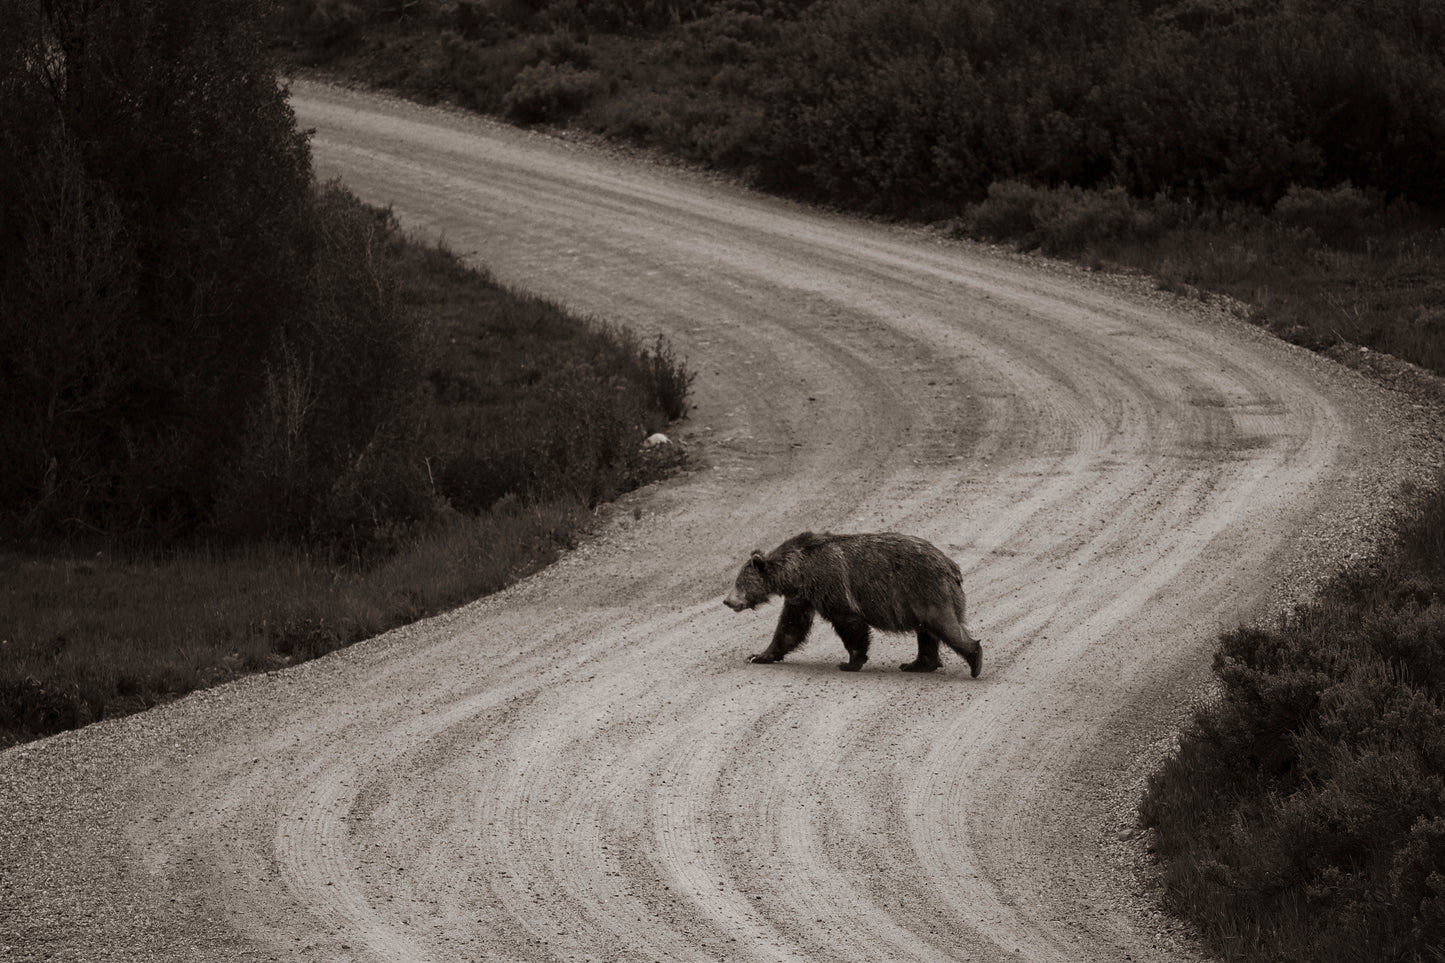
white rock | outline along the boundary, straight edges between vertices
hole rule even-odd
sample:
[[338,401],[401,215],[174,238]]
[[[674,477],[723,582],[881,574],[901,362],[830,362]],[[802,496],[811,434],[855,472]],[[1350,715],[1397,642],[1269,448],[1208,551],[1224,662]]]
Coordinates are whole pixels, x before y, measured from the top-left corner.
[[669,444],[670,440],[668,436],[663,433],[659,432],[653,434],[646,439],[644,443],[644,447],[654,447]]

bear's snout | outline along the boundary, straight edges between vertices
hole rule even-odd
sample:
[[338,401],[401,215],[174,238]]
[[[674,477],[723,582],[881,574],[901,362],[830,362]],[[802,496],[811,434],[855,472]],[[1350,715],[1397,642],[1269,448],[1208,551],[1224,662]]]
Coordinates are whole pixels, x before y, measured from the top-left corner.
[[723,601],[726,606],[736,612],[740,612],[751,608],[746,598],[740,592],[734,591],[727,595]]

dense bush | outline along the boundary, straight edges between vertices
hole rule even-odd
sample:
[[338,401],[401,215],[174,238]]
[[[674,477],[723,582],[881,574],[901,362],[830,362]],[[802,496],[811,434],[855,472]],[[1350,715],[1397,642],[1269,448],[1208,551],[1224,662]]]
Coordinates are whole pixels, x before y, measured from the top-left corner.
[[1050,253],[1073,254],[1095,244],[1126,240],[1145,241],[1179,222],[1185,216],[1170,201],[1139,202],[1117,187],[1095,192],[1071,186],[1043,188],[1016,181],[1001,181],[990,185],[985,199],[967,209],[959,226],[967,235],[1001,241],[1011,241],[1025,248],[1040,248]]
[[361,39],[368,25],[402,19],[417,3],[413,0],[271,0],[258,9],[260,13],[269,13],[271,29],[286,33],[301,42],[323,48],[349,45]]
[[771,17],[790,17],[811,4],[814,0],[549,0],[538,0],[538,4],[554,20],[579,20],[595,28],[607,30],[627,30],[652,29],[705,17],[719,10]]
[[1374,233],[1385,220],[1387,212],[1377,192],[1363,192],[1347,182],[1328,190],[1292,186],[1274,206],[1273,211],[1276,221],[1285,226],[1312,232],[1315,237],[1333,247],[1347,247]]
[[[646,436],[685,414],[692,376],[661,336],[649,347],[625,329],[577,319],[552,302],[499,288],[484,274],[468,274],[465,286],[472,293],[465,317],[438,320],[449,342],[447,364],[436,363],[427,376],[432,396],[425,447],[436,490],[456,509],[477,512],[507,499],[526,504],[563,498],[591,507],[650,479],[681,457],[676,451],[650,452],[639,444]],[[458,265],[446,251],[435,251],[430,271]]]
[[1270,629],[1243,628],[1225,636],[1214,665],[1222,687],[1220,699],[1198,713],[1175,756],[1153,780],[1143,810],[1168,861],[1168,892],[1189,914],[1203,920],[1221,946],[1289,960],[1426,960],[1445,943],[1445,567],[1445,496],[1437,495],[1406,533],[1398,554],[1372,570],[1343,576],[1315,603]]
[[1210,203],[1241,201],[1268,206],[1292,184],[1327,187],[1346,181],[1431,205],[1445,201],[1437,171],[1445,157],[1445,54],[1436,42],[1444,19],[1434,4],[1340,6],[1311,1],[1273,5],[1137,4],[1128,0],[1030,0],[1001,6],[977,0],[930,0],[901,7],[869,0],[834,0],[811,7],[776,47],[775,82],[760,91],[770,102],[765,177],[777,186],[881,211],[933,215],[964,200],[978,200],[994,180],[1023,179],[1046,186],[1122,187],[1139,198],[1167,194]]
[[408,81],[413,88],[427,89],[437,85],[447,90],[463,106],[484,112],[501,113],[504,108],[504,100],[515,84],[520,73],[537,62],[536,54],[524,44],[491,45],[485,42],[469,40],[449,31],[439,35],[439,61],[428,70],[424,64],[418,75]]
[[[1121,188],[1133,198],[1167,197],[1209,208],[1241,203],[1267,210],[1291,189],[1330,191],[1340,184],[1437,209],[1445,198],[1445,8],[1427,0],[1341,4],[1320,0],[1244,3],[1203,0],[919,0],[905,4],[866,0],[515,0],[481,9],[431,4],[393,33],[375,32],[371,56],[383,77],[398,70],[420,85],[412,46],[389,43],[388,37],[460,33],[448,46],[450,86],[464,102],[498,113],[509,90],[518,116],[570,113],[559,104],[589,102],[585,117],[600,128],[744,172],[766,186],[870,211],[924,217],[952,217],[1001,180],[1045,187]],[[517,36],[561,36],[588,53],[584,60],[520,54]],[[563,68],[600,72],[605,93]],[[627,36],[627,42],[598,44],[602,34]]]
[[519,72],[511,88],[502,100],[503,112],[510,118],[522,123],[558,122],[575,113],[605,87],[605,82],[598,72],[590,70],[580,70],[568,63],[543,62],[525,68]]

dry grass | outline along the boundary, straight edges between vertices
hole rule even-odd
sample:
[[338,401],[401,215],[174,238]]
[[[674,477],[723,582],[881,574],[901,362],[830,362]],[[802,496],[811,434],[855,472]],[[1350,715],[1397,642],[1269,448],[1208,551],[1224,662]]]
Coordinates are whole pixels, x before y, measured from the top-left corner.
[[386,560],[367,566],[340,564],[297,548],[274,545],[231,550],[194,549],[159,555],[59,552],[0,555],[0,746],[139,710],[249,672],[270,670],[313,658],[380,632],[495,591],[549,563],[584,532],[592,513],[577,500],[527,506],[511,499],[480,515],[451,517],[428,532],[411,536]]

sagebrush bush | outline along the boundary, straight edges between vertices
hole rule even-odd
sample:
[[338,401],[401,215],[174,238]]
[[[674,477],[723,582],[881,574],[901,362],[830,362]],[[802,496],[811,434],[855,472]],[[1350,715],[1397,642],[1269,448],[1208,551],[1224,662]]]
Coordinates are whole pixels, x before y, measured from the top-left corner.
[[274,27],[297,37],[307,44],[323,48],[329,48],[352,43],[360,39],[368,20],[368,4],[354,0],[283,0],[273,5],[271,15],[274,19]]
[[581,70],[569,63],[555,63],[545,61],[523,68],[517,75],[511,88],[502,99],[502,110],[506,116],[521,123],[557,123],[578,112],[607,85],[597,71]]
[[1309,230],[1324,243],[1337,247],[1346,247],[1362,240],[1383,216],[1383,201],[1377,193],[1367,193],[1346,182],[1327,190],[1292,185],[1274,205],[1273,212],[1277,222],[1290,227]]
[[1077,253],[1096,243],[1129,240],[1146,240],[1172,223],[1170,202],[1142,203],[1134,200],[1120,187],[1103,190],[1085,190],[1071,186],[1044,188],[1012,180],[990,184],[986,199],[967,208],[961,220],[961,228],[970,235],[997,241],[1013,241],[1027,248],[1040,248],[1055,255]]
[[1284,619],[1275,629],[1241,629],[1224,636],[1214,666],[1222,687],[1219,699],[1199,712],[1175,755],[1152,781],[1142,809],[1166,861],[1166,884],[1172,898],[1222,944],[1272,958],[1319,961],[1427,959],[1440,944],[1445,896],[1445,852],[1439,831],[1445,818],[1445,586],[1439,557],[1415,547],[1436,545],[1445,530],[1445,497],[1435,495],[1414,521],[1397,554],[1373,568],[1338,578],[1321,600]]

